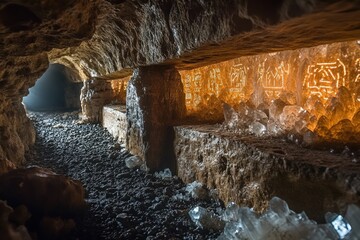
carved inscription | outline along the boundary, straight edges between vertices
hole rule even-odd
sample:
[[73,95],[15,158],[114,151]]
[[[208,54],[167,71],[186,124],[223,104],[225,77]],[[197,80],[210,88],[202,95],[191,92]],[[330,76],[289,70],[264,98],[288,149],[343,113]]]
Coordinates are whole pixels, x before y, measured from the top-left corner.
[[337,59],[336,61],[332,62],[326,62],[309,65],[307,71],[305,79],[304,84],[309,91],[311,95],[317,95],[321,98],[326,100],[330,97],[334,95],[337,90],[340,86],[346,86],[346,76],[347,74],[345,66],[341,60]]
[[284,90],[285,86],[285,79],[287,79],[290,72],[290,64],[284,64],[284,62],[281,62],[279,66],[275,67],[271,66],[267,67],[267,68],[264,74],[264,79],[263,86],[267,97],[274,98],[274,99],[279,97],[280,93]]
[[221,90],[223,86],[222,82],[221,81],[221,73],[220,68],[213,68],[209,70],[209,74],[208,85],[207,87],[210,94],[211,93],[218,95],[217,96],[219,95]]
[[229,87],[230,85],[229,91],[232,92],[236,92],[240,97],[244,97],[244,88],[246,84],[247,75],[249,68],[245,66],[242,64],[235,64],[231,66],[231,67],[229,79],[230,79],[230,82]]
[[358,83],[360,82],[360,58],[356,59],[355,63],[356,73],[355,82]]

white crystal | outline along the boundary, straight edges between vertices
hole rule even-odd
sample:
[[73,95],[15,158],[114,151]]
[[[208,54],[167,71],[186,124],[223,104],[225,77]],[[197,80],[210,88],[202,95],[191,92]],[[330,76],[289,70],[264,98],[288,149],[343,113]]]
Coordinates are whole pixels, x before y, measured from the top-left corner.
[[260,136],[264,135],[266,131],[266,129],[265,125],[264,125],[259,122],[254,122],[250,124],[249,129],[250,132],[259,137]]
[[302,115],[304,110],[302,107],[296,105],[292,105],[290,106],[286,106],[284,107],[282,112],[279,117],[279,120],[286,130],[290,130],[294,129],[295,125],[296,122],[302,120],[301,115]]
[[199,182],[195,181],[193,182],[188,184],[185,189],[189,195],[193,198],[206,199],[208,196],[207,190],[204,187],[203,189],[203,184]]
[[224,228],[224,223],[218,216],[204,208],[199,206],[196,206],[196,207],[190,210],[189,213],[191,219],[198,227],[206,229],[223,230]]
[[331,224],[336,231],[340,239],[344,239],[347,235],[348,236],[351,231],[352,228],[350,224],[340,215],[338,215],[331,223]]
[[239,207],[236,203],[232,202],[229,202],[227,206],[224,212],[223,211],[222,219],[225,221],[236,221],[238,220],[240,216],[239,215]]
[[226,223],[223,234],[217,240],[223,240],[227,239],[232,240],[239,239],[262,240],[295,240],[299,239],[312,240],[325,239],[329,240],[346,239],[355,240],[360,239],[360,208],[355,205],[349,205],[345,219],[340,215],[328,213],[325,217],[328,223],[326,224],[318,224],[314,221],[310,220],[304,212],[297,214],[290,210],[286,202],[278,197],[274,197],[269,202],[269,207],[267,211],[259,217],[249,208],[240,208],[234,203],[229,203],[221,218],[226,221]]
[[130,156],[132,157],[127,157],[129,158],[125,159],[125,163],[128,168],[133,168],[138,167],[142,165],[142,160],[137,156]]
[[349,239],[360,239],[360,208],[357,206],[353,204],[350,204],[347,209],[345,217],[346,220],[348,221],[352,228],[351,238]]
[[172,178],[172,174],[170,169],[168,168],[164,169],[163,171],[155,172],[155,177],[163,179],[170,179]]

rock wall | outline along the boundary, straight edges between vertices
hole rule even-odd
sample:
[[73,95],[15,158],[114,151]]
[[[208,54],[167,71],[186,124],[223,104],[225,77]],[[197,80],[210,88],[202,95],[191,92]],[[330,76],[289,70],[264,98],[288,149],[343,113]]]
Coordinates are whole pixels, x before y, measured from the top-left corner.
[[0,41],[0,173],[15,167],[24,161],[24,153],[35,140],[35,134],[34,129],[30,121],[26,116],[24,108],[21,103],[22,97],[26,95],[28,90],[45,71],[49,65],[48,57],[46,52],[55,47],[59,48],[73,46],[84,40],[93,33],[96,16],[95,5],[86,0],[78,1],[64,1],[60,2],[48,1],[10,1],[6,0],[0,2],[0,32],[1,36]]
[[174,144],[176,156],[178,163],[178,176],[186,183],[197,181],[201,182],[210,188],[216,188],[221,199],[225,202],[234,201],[240,205],[251,206],[257,211],[263,211],[267,208],[268,202],[273,196],[277,196],[285,200],[294,211],[298,212],[305,211],[310,218],[320,222],[324,222],[323,216],[327,212],[344,212],[349,203],[360,204],[360,182],[359,165],[349,158],[322,151],[309,150],[277,139],[259,138],[252,136],[242,136],[223,132],[215,125],[199,125],[197,126],[181,126],[175,127],[175,140]]
[[172,126],[174,125],[184,117],[185,112],[184,93],[181,91],[182,85],[179,74],[174,67],[149,66],[136,69],[128,85],[126,106],[127,112],[127,129],[126,146],[131,153],[140,157],[151,171],[157,171],[165,168],[169,168],[176,173],[176,165],[172,146],[173,138],[173,133]]
[[1,88],[0,97],[0,173],[4,172],[15,167],[24,161],[24,153],[35,140],[35,131],[31,122],[26,116],[24,107],[21,102],[22,101],[21,97],[27,94],[27,92],[31,85],[34,84],[36,79],[46,70],[48,62],[47,59],[46,54],[40,54],[36,56],[36,60],[32,61],[25,57],[15,58],[0,62],[0,84]]
[[108,130],[109,132],[114,138],[118,142],[122,144],[125,144],[126,140],[127,130],[126,107],[123,105],[107,105],[103,107],[102,114],[103,112],[102,119],[102,126]]
[[104,105],[111,104],[125,104],[126,92],[126,88],[129,78],[110,80],[108,81],[96,79],[96,78],[84,81],[80,97],[82,112],[82,121],[95,123],[96,122],[101,122],[102,114],[102,109]]
[[[94,34],[91,40],[83,42],[80,46],[66,49],[52,50],[49,54],[51,62],[61,63],[79,71],[83,80],[91,77],[110,78],[118,78],[129,74],[128,69],[142,65],[148,65],[165,62],[175,64],[180,68],[192,68],[241,56],[310,46],[337,41],[356,39],[360,32],[356,18],[359,14],[360,7],[358,2],[342,1],[335,3],[320,0],[307,2],[299,1],[250,1],[234,0],[226,1],[178,0],[174,1],[170,0],[160,1],[151,0],[146,2],[134,1],[123,1],[117,4],[112,4],[105,1],[99,1],[97,6],[99,11],[98,23]],[[106,36],[111,36],[111,42]]]

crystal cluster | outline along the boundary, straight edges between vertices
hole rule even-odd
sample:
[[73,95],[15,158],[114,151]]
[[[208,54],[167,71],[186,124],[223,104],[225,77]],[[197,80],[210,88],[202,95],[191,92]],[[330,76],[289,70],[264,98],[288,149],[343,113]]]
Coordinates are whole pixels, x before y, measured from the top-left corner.
[[304,212],[296,213],[290,210],[286,202],[278,197],[275,197],[270,200],[268,210],[261,215],[256,214],[253,210],[247,207],[240,207],[233,203],[229,203],[227,207],[220,216],[201,207],[196,207],[189,211],[190,218],[200,227],[217,230],[224,225],[223,233],[219,236],[218,240],[235,240],[239,239],[260,240],[293,240],[302,239],[311,240],[326,239],[331,240],[342,239],[355,240],[360,239],[360,208],[353,204],[348,206],[345,217],[334,213],[327,213],[325,217],[327,224],[318,224],[314,221],[310,220]]
[[[295,96],[290,93],[282,93],[279,98],[271,101],[269,105],[263,103],[256,107],[252,104],[248,102],[243,102],[233,107],[225,103],[223,105],[225,121],[223,125],[224,129],[239,133],[247,133],[259,136],[267,135],[272,136],[277,136],[287,134],[297,143],[301,143],[308,146],[324,141],[331,142],[353,143],[360,144],[360,93],[351,93],[347,88],[342,86],[338,90],[335,96],[326,100],[322,99],[315,95],[308,97],[302,106],[298,105]],[[297,135],[302,137],[293,138]]]

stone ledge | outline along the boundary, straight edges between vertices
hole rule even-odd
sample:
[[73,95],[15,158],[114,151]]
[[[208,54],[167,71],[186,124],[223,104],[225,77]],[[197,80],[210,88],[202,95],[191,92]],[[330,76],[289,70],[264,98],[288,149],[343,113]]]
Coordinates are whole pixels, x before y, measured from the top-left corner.
[[252,136],[241,136],[219,131],[218,125],[201,125],[197,126],[175,126],[175,151],[177,162],[178,175],[183,181],[188,183],[196,180],[205,184],[210,188],[216,188],[223,202],[234,201],[241,205],[251,206],[258,211],[264,211],[272,196],[278,196],[288,202],[291,208],[297,211],[305,211],[312,218],[318,221],[323,221],[323,214],[328,211],[343,212],[349,203],[360,203],[360,165],[351,161],[351,159],[326,152],[301,148],[294,144],[290,144],[277,139],[263,139]]
[[112,136],[120,143],[125,143],[126,135],[127,124],[126,113],[126,106],[124,105],[107,105],[103,107],[102,116],[102,126],[107,129]]

